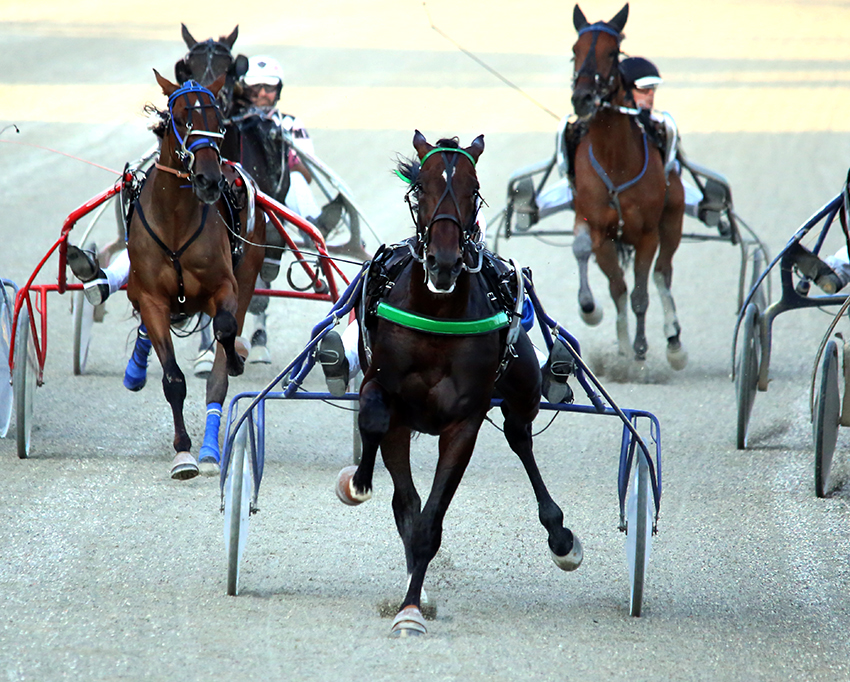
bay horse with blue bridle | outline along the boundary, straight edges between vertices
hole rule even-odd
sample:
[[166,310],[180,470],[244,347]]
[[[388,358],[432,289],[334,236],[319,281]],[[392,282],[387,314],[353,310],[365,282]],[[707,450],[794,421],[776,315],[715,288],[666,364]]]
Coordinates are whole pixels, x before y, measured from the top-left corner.
[[634,258],[634,288],[631,295],[631,306],[637,321],[633,349],[635,360],[645,360],[648,346],[645,333],[645,319],[649,301],[648,287],[649,273],[655,258],[653,277],[662,302],[668,362],[675,369],[681,369],[687,364],[687,353],[680,339],[680,327],[671,290],[673,257],[681,240],[684,209],[684,189],[677,172],[666,172],[662,155],[648,143],[646,131],[640,123],[629,92],[625,89],[619,70],[620,43],[628,12],[628,3],[611,21],[590,24],[578,6],[574,10],[574,24],[579,37],[573,47],[574,71],[572,103],[579,122],[586,130],[574,153],[575,225],[573,249],[579,265],[580,285],[578,298],[582,317],[587,324],[599,324],[602,316],[589,286],[587,268],[592,253],[609,282],[609,290],[617,311],[616,327],[620,354],[629,353],[628,293],[622,266],[628,253]]
[[263,255],[265,216],[254,216],[254,188],[250,179],[231,164],[222,163],[219,147],[223,135],[222,118],[216,97],[225,80],[223,74],[208,89],[191,80],[179,86],[154,72],[168,103],[167,110],[157,112],[159,120],[153,130],[160,139],[159,159],[146,178],[136,181],[128,232],[128,248],[131,264],[127,296],[140,315],[146,332],[163,368],[163,390],[173,412],[175,456],[171,468],[172,478],[187,479],[200,473],[182,415],[187,383],[177,363],[171,338],[171,323],[198,313],[209,314],[218,344],[214,363],[206,384],[207,420],[200,461],[210,475],[218,472],[220,410],[228,389],[228,375],[242,374],[244,361],[235,348]]
[[[522,274],[516,269],[513,276],[514,302],[500,307],[493,282],[483,274],[500,261],[503,273],[511,270],[483,247],[478,229],[479,187],[475,167],[484,147],[483,135],[464,148],[454,139],[442,139],[434,146],[417,130],[412,142],[419,158],[400,164],[398,171],[411,185],[407,195],[417,235],[394,247],[385,247],[372,259],[358,316],[361,332],[360,356],[365,370],[359,397],[359,429],[363,447],[360,465],[343,469],[337,481],[337,494],[345,504],[360,504],[371,497],[373,471],[379,447],[395,488],[392,503],[397,528],[404,545],[408,577],[407,591],[391,628],[394,636],[423,634],[426,630],[421,610],[425,572],[440,547],[444,518],[471,457],[479,430],[495,396],[503,398],[504,435],[528,474],[538,505],[539,518],[547,533],[551,557],[562,570],[575,570],[582,560],[581,542],[563,524],[563,514],[546,489],[533,455],[531,425],[538,412],[541,395],[541,371],[530,340],[518,322],[514,323],[516,287],[521,285]],[[439,436],[439,451],[431,490],[423,505],[411,475],[410,442],[413,431]]]

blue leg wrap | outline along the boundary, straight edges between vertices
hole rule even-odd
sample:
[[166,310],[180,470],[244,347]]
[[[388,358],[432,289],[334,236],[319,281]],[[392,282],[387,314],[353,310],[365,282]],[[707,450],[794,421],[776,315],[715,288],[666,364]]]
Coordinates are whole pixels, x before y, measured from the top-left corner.
[[123,382],[124,386],[129,390],[134,391],[139,391],[145,386],[146,380],[146,371],[149,357],[152,345],[145,327],[142,323],[139,328],[136,343],[133,353],[127,365]]
[[222,413],[222,405],[218,403],[212,402],[207,404],[206,422],[204,440],[199,453],[199,462],[208,461],[218,463],[220,459],[219,438],[220,424]]

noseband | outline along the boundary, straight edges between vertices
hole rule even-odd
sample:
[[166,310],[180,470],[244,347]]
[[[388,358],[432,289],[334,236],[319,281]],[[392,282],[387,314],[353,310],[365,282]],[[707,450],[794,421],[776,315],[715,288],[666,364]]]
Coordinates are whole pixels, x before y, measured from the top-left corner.
[[[224,135],[223,119],[215,97],[212,92],[195,81],[190,80],[185,83],[168,98],[168,114],[171,127],[179,146],[175,153],[181,161],[190,178],[194,175],[195,152],[205,148],[212,148],[216,153],[220,163],[221,157],[218,141],[223,139]],[[180,135],[173,113],[174,104],[181,99],[185,102],[187,114],[186,137]],[[193,130],[192,115],[194,111],[200,111],[203,122],[203,129]],[[217,132],[211,130],[211,122],[217,126]],[[190,137],[198,138],[190,143]]]
[[582,28],[578,33],[579,38],[584,34],[589,32],[593,34],[590,48],[583,62],[574,75],[572,83],[572,90],[575,91],[579,78],[584,77],[592,78],[594,83],[592,91],[596,107],[603,106],[611,106],[611,101],[619,88],[617,77],[619,73],[619,53],[609,73],[605,78],[597,71],[596,56],[596,44],[600,33],[606,33],[616,38],[618,47],[622,37],[621,33],[612,28],[602,21]]
[[[412,253],[419,262],[424,262],[424,253],[430,240],[431,228],[433,224],[441,220],[448,220],[455,223],[460,229],[459,247],[463,253],[469,247],[475,245],[474,238],[476,231],[476,219],[480,204],[480,196],[476,190],[473,212],[465,225],[459,217],[461,213],[458,199],[453,188],[452,182],[456,165],[460,155],[466,156],[475,168],[475,159],[464,149],[449,147],[437,147],[428,152],[420,161],[420,169],[424,166],[425,162],[434,154],[440,153],[444,164],[444,170],[446,181],[446,186],[436,204],[430,219],[422,227],[421,222],[421,215],[417,215],[410,197],[410,193],[415,193],[422,189],[421,183],[414,183],[408,191],[405,198],[417,229],[419,253]],[[446,213],[436,213],[447,197],[450,198],[456,210],[456,214]],[[478,249],[478,265],[473,269],[464,262],[463,267],[473,273],[477,272],[481,269],[482,250]]]

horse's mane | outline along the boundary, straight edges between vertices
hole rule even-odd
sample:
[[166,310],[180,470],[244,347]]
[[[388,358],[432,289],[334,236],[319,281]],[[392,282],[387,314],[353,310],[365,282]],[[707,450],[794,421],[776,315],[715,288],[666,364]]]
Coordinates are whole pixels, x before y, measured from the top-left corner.
[[159,109],[151,103],[147,103],[143,109],[150,119],[149,128],[158,138],[162,139],[165,135],[169,121],[169,116],[167,112]]
[[[411,187],[415,185],[417,181],[420,169],[420,162],[418,158],[412,158],[398,157],[396,172],[410,183]],[[437,141],[436,147],[443,147],[456,149],[460,148],[459,140],[456,136],[452,138],[442,138]]]

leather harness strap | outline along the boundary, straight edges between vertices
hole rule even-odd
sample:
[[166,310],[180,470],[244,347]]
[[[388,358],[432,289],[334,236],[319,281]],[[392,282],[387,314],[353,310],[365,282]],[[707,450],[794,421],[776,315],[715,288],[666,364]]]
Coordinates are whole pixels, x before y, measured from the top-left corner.
[[151,228],[144,214],[140,203],[138,199],[133,203],[143,226],[151,237],[160,248],[168,255],[177,274],[179,311],[181,315],[185,315],[185,290],[182,267],[180,263],[179,258],[200,235],[204,228],[206,223],[210,205],[204,204],[200,225],[191,237],[176,251],[170,250],[159,237]]

